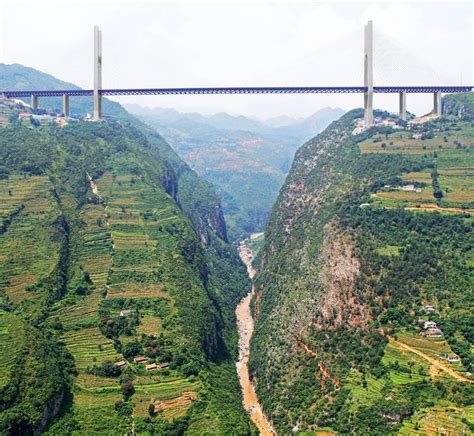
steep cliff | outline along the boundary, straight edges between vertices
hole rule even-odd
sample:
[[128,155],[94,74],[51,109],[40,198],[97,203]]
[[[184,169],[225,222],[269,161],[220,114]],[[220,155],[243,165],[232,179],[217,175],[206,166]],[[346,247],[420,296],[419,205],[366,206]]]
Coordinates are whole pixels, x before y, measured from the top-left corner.
[[[473,280],[468,264],[472,251],[472,221],[460,206],[458,215],[443,199],[437,203],[437,214],[421,212],[436,200],[436,168],[445,175],[462,166],[469,166],[473,159],[472,144],[460,149],[457,143],[471,144],[469,125],[453,118],[445,118],[413,129],[433,138],[433,143],[413,140],[413,133],[382,126],[358,135],[351,135],[363,111],[355,110],[348,113],[298,150],[293,165],[271,214],[255,283],[257,295],[255,303],[256,327],[251,347],[251,367],[263,408],[280,434],[294,430],[329,430],[343,433],[378,434],[394,433],[404,426],[426,424],[417,415],[446,400],[456,408],[470,404],[469,380],[434,377],[428,360],[418,359],[416,353],[426,347],[462,355],[460,373],[472,369],[472,329],[466,328],[471,319],[466,310],[474,304],[470,298]],[[423,330],[423,314],[443,326],[443,339],[425,339],[425,345],[416,343],[415,351],[399,354],[400,347],[413,345]],[[436,306],[431,316],[423,312],[423,305]],[[453,413],[452,420],[462,425],[463,414]],[[420,213],[411,202],[421,198]],[[445,147],[436,145],[445,135]],[[427,175],[429,184],[420,180]],[[412,181],[415,187],[403,187]],[[458,389],[464,394],[455,396]]]

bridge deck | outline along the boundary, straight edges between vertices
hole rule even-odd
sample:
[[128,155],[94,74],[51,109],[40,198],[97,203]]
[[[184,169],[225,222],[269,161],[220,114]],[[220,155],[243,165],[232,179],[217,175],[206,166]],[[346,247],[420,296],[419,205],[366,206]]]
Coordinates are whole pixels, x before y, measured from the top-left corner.
[[[367,87],[358,87],[348,86],[346,87],[223,87],[201,88],[157,88],[103,89],[100,91],[101,95],[106,96],[135,95],[172,95],[195,94],[296,94],[319,93],[363,93],[367,91]],[[400,92],[415,93],[426,93],[441,92],[446,93],[469,92],[474,88],[473,86],[377,86],[373,88],[375,93],[396,93]],[[72,90],[11,90],[0,91],[0,93],[7,97],[14,98],[29,97],[33,95],[40,97],[57,97],[65,95],[74,96],[93,96],[93,90],[74,89]]]

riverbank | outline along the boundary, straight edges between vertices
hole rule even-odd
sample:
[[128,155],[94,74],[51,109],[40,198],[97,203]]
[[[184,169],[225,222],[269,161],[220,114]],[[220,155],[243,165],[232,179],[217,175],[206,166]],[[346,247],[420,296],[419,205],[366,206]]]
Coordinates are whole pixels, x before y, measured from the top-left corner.
[[[236,309],[237,326],[239,335],[239,357],[236,365],[239,378],[242,389],[244,407],[257,427],[261,435],[266,436],[275,434],[271,426],[263,412],[259,402],[253,385],[250,379],[248,364],[250,348],[250,343],[254,328],[254,321],[251,314],[250,306],[252,298],[254,294],[254,287],[240,302]],[[253,255],[252,251],[246,246],[245,242],[241,242],[239,246],[239,254],[247,269],[249,277],[253,278],[255,271],[252,265]]]

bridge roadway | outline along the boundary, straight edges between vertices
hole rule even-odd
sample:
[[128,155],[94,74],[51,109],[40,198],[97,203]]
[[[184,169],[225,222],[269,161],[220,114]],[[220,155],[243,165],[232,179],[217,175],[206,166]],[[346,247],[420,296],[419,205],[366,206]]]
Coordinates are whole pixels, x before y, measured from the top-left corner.
[[[346,86],[342,87],[237,87],[183,88],[138,88],[116,89],[103,89],[98,92],[103,96],[144,95],[171,95],[214,94],[300,94],[323,93],[364,93],[368,91],[368,87],[359,87]],[[474,86],[373,86],[374,93],[448,93],[469,92],[473,90]],[[93,96],[94,90],[72,89],[68,90],[10,90],[0,91],[6,98],[21,98],[34,96],[40,97],[83,96]]]

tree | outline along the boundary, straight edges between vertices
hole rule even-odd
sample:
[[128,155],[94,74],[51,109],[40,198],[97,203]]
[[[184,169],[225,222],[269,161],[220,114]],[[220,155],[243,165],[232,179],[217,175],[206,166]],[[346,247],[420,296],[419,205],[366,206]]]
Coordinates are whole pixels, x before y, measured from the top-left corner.
[[132,381],[130,380],[126,380],[128,381],[124,381],[121,385],[121,389],[123,396],[127,399],[131,397],[135,392],[135,389]]
[[108,377],[116,377],[120,376],[121,372],[121,370],[118,366],[114,365],[112,361],[109,360],[105,360],[100,367],[96,368],[95,373],[98,375]]
[[155,405],[154,403],[150,403],[149,406],[148,411],[150,416],[155,416],[156,414]]
[[122,353],[125,358],[129,359],[134,357],[141,353],[142,349],[142,345],[137,341],[136,340],[134,341],[123,345],[122,349]]

